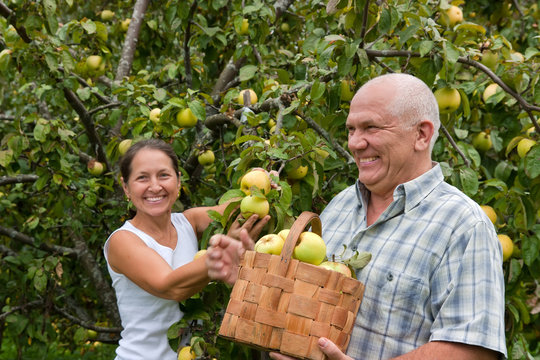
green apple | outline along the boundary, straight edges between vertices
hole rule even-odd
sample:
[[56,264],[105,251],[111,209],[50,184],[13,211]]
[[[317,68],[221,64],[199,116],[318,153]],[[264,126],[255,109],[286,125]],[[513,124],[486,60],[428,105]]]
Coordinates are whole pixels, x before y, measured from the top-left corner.
[[525,139],[520,140],[517,146],[517,151],[520,158],[524,158],[529,151],[531,147],[533,147],[536,143],[537,142],[531,139],[523,138]]
[[157,124],[159,122],[161,114],[161,109],[159,108],[154,108],[150,111],[149,115],[149,119],[153,122]]
[[86,60],[86,65],[88,70],[93,71],[98,71],[100,68],[102,64],[102,57],[98,55],[90,55]]
[[269,193],[271,189],[271,180],[269,176],[265,170],[261,169],[254,169],[245,174],[241,179],[240,188],[246,195],[250,195],[252,187],[256,187],[265,195]]
[[255,244],[254,249],[257,252],[278,255],[280,255],[284,244],[284,239],[276,234],[267,234],[259,239]]
[[482,96],[484,102],[487,102],[489,98],[495,94],[500,88],[500,86],[499,85],[495,83],[490,83],[485,89]]
[[100,162],[94,159],[91,159],[87,164],[87,168],[91,175],[98,176],[102,174],[104,170],[104,165]]
[[326,246],[322,238],[318,235],[312,232],[307,231],[300,234],[299,238],[295,247],[293,251],[293,258],[298,259],[298,260],[316,265],[318,265],[322,263],[326,256]]
[[131,20],[132,19],[128,18],[121,21],[120,26],[122,31],[127,32],[128,29],[130,24]]
[[495,70],[497,66],[499,61],[499,57],[498,54],[493,52],[489,50],[487,50],[482,53],[481,63],[487,67],[494,71]]
[[242,21],[240,28],[237,28],[236,31],[239,35],[244,35],[248,33],[249,29],[249,21],[247,18],[243,18]]
[[454,5],[452,5],[441,14],[440,19],[441,24],[445,26],[449,26],[452,27],[458,23],[461,23],[463,20],[463,14],[462,9]]
[[122,156],[124,155],[132,144],[133,140],[131,139],[125,139],[121,141],[118,147],[119,154]]
[[435,91],[434,94],[438,104],[440,114],[445,114],[450,113],[456,111],[459,107],[461,103],[461,97],[459,91],[454,88],[447,87],[443,88],[440,88]]
[[341,100],[344,101],[351,101],[355,93],[351,90],[352,85],[353,87],[353,82],[348,80],[341,80],[340,86],[341,90]]
[[247,219],[254,214],[258,214],[259,220],[266,216],[269,212],[269,204],[266,198],[261,197],[257,197],[253,195],[247,195],[241,200],[240,207],[241,213],[244,219]]
[[286,240],[288,235],[290,231],[290,229],[284,229],[278,232],[278,236],[279,236],[284,240]]
[[115,14],[113,11],[106,9],[102,11],[100,15],[103,22],[104,21],[108,21],[112,20],[115,15]]
[[179,126],[183,128],[189,128],[194,127],[197,123],[198,120],[196,116],[195,116],[190,108],[185,108],[178,112],[176,118],[176,119]]
[[492,148],[492,143],[490,135],[483,131],[473,136],[472,143],[473,147],[478,150],[484,152]]
[[281,24],[281,28],[280,26],[282,32],[289,32],[290,30],[290,25],[287,23],[285,22]]
[[349,277],[352,277],[352,273],[350,268],[345,264],[333,261],[325,261],[318,265],[329,270],[331,270],[339,272]]
[[258,99],[257,95],[254,90],[250,89],[246,89],[241,91],[237,97],[237,102],[242,105],[244,105],[244,94],[245,92],[249,92],[250,98],[250,104],[254,104],[257,103]]
[[212,150],[206,150],[199,154],[197,159],[200,165],[205,166],[213,164],[215,160],[215,156]]

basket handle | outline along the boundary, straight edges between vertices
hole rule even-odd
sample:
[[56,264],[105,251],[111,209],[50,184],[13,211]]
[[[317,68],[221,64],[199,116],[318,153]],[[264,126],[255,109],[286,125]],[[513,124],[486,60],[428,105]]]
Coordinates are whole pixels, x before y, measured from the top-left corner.
[[305,231],[306,226],[311,223],[312,228],[312,232],[313,232],[320,236],[322,233],[322,228],[320,219],[317,214],[312,212],[305,211],[301,213],[293,224],[285,241],[281,254],[281,263],[286,264],[290,263],[295,246],[301,233]]

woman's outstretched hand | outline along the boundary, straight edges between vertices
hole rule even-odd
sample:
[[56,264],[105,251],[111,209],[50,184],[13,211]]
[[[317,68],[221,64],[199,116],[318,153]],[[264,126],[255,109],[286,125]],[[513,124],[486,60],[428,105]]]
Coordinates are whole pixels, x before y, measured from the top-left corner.
[[208,269],[208,274],[210,278],[232,284],[236,281],[238,275],[238,271],[240,259],[246,250],[253,250],[254,243],[246,229],[239,230],[239,241],[227,235],[219,234],[215,235],[210,238],[207,250],[206,264]]

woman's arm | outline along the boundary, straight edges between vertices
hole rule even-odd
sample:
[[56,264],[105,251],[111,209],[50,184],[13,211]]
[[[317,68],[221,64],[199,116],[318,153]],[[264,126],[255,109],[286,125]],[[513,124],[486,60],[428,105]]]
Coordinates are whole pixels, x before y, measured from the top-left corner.
[[122,273],[141,288],[154,295],[162,298],[180,301],[187,299],[204,288],[210,280],[205,262],[206,255],[173,270],[166,261],[134,234],[128,231],[117,231],[109,240],[107,257],[111,267],[115,272]]

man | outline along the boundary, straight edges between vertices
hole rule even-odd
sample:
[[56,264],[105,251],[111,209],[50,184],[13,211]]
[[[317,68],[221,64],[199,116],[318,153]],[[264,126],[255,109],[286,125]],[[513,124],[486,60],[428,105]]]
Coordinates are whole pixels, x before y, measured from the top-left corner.
[[[504,327],[504,286],[501,248],[492,224],[479,206],[456,188],[444,182],[440,166],[431,160],[431,152],[440,125],[437,103],[430,89],[420,79],[404,74],[389,74],[370,80],[354,95],[346,124],[349,133],[348,144],[359,171],[358,183],[341,192],[330,202],[321,215],[323,234],[329,255],[340,252],[346,245],[345,258],[356,250],[371,252],[372,260],[356,275],[366,288],[346,355],[327,339],[320,338],[321,350],[333,359],[493,359],[506,354]],[[222,250],[234,244],[221,236],[212,240],[212,255],[208,262],[210,276],[231,281],[235,279],[230,260]],[[272,359],[291,359],[283,355],[271,352]],[[244,246],[249,243],[243,235]]]

